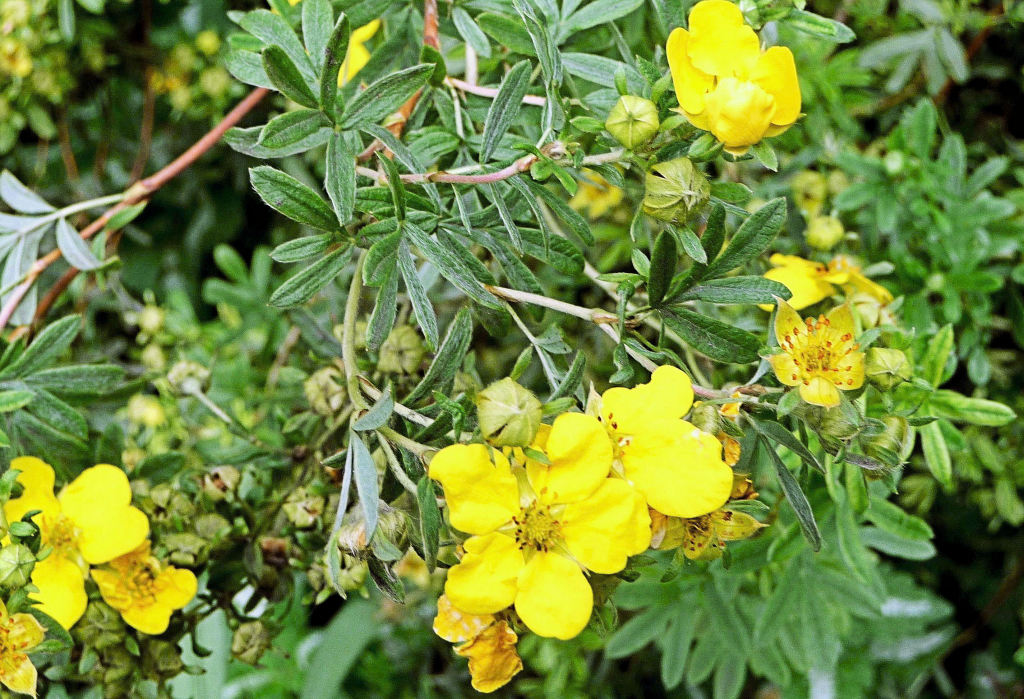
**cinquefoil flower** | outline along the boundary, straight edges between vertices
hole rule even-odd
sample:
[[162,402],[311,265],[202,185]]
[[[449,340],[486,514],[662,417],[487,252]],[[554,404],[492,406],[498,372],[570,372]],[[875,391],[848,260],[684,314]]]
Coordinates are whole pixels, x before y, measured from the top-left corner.
[[144,512],[130,505],[132,495],[128,479],[122,469],[104,463],[85,470],[55,497],[54,492],[55,475],[52,467],[36,457],[20,457],[12,460],[10,467],[19,471],[18,481],[24,489],[20,497],[8,501],[4,511],[8,521],[20,520],[28,511],[41,510],[31,520],[39,527],[43,544],[53,549],[49,556],[36,564],[30,581],[40,590],[30,598],[40,603],[39,609],[55,619],[66,629],[70,629],[84,613],[88,600],[83,586],[88,566],[108,562],[138,547],[148,536],[149,524]]
[[149,541],[145,541],[140,547],[109,562],[109,569],[98,568],[92,569],[92,575],[105,602],[120,612],[125,622],[143,633],[154,635],[162,633],[167,629],[172,612],[185,606],[194,598],[197,590],[197,579],[191,571],[165,565],[151,554]]
[[644,499],[621,479],[608,477],[612,462],[612,447],[601,424],[591,416],[569,412],[558,417],[549,430],[542,428],[535,446],[544,448],[549,465],[527,458],[525,467],[512,465],[504,455],[481,444],[454,445],[441,450],[430,463],[429,475],[443,486],[452,527],[472,535],[464,544],[465,556],[449,571],[444,591],[455,607],[469,614],[494,614],[513,604],[521,620],[538,635],[568,639],[582,631],[591,616],[594,595],[583,571],[611,574],[624,569],[628,557],[644,551],[650,542],[650,521]]
[[45,632],[38,620],[30,614],[20,613],[9,615],[6,606],[0,600],[0,683],[12,692],[36,696],[37,671],[26,653],[43,641]]
[[840,404],[840,390],[856,390],[864,383],[864,356],[854,341],[855,326],[852,312],[848,304],[836,307],[826,315],[804,319],[787,303],[779,298],[774,330],[782,351],[768,358],[779,381],[786,386],[798,386],[801,398],[808,403],[825,407],[834,407]]
[[433,622],[433,630],[440,637],[450,642],[459,644],[454,649],[458,655],[469,658],[469,669],[473,688],[482,693],[490,693],[508,683],[524,667],[516,649],[518,637],[505,620],[497,620],[493,615],[471,615],[455,608],[445,594],[438,599],[438,611]]
[[740,8],[726,0],[701,0],[690,10],[689,29],[676,28],[669,36],[666,51],[676,93],[682,111],[697,128],[711,132],[731,153],[740,154],[766,137],[780,134],[793,124],[800,115],[801,97],[793,55],[788,48],[775,46],[761,52],[757,34],[745,23]]
[[577,191],[569,201],[570,207],[576,211],[585,211],[589,219],[593,220],[598,219],[620,204],[623,197],[623,190],[611,184],[601,174],[589,169],[584,169],[581,173],[585,176],[579,180]]
[[619,387],[609,389],[602,395],[600,411],[601,420],[614,444],[616,460],[621,464],[624,477],[646,498],[651,507],[664,514],[681,517],[695,517],[714,511],[727,501],[733,482],[732,469],[722,461],[722,446],[716,438],[682,419],[693,404],[692,382],[685,373],[675,367],[661,366],[653,373],[650,382],[630,389]]
[[[793,293],[788,302],[796,311],[810,306],[834,294],[837,286],[841,286],[848,295],[863,293],[885,305],[893,300],[892,294],[884,287],[866,277],[853,259],[845,255],[837,255],[827,265],[791,255],[774,254],[768,259],[773,266],[763,277],[782,283]],[[760,305],[763,310],[772,310],[772,305]]]

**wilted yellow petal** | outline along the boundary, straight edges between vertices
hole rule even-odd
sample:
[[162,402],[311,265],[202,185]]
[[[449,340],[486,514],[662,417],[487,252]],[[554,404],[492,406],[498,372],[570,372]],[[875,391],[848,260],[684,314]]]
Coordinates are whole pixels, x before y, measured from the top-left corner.
[[494,533],[472,537],[464,543],[465,554],[460,562],[449,570],[445,587],[445,593],[455,607],[471,614],[493,614],[511,605],[516,597],[517,581],[524,566],[524,557],[515,540],[503,534]]
[[533,555],[520,574],[518,582],[519,591],[515,599],[515,609],[525,624],[536,634],[565,640],[575,637],[585,628],[591,615],[593,604],[593,592],[579,565],[560,554],[538,552]]
[[786,339],[788,335],[791,338],[803,333],[807,332],[804,320],[788,302],[781,300],[777,303],[778,307],[774,325],[776,339],[781,345],[786,346]]
[[[434,456],[429,465],[429,476],[440,482],[444,490],[451,523],[455,528],[470,534],[486,534],[509,522],[519,511],[519,494],[517,482],[511,471],[507,458],[498,451],[490,452],[483,444],[457,444],[443,449]],[[490,461],[493,452],[494,462]]]
[[469,658],[469,669],[473,688],[479,692],[486,693],[492,692],[508,683],[524,667],[516,649],[518,637],[505,621],[501,621],[489,626],[478,635],[455,649],[457,654]]
[[36,696],[37,682],[37,671],[27,655],[13,652],[3,660],[3,673],[0,677],[0,682],[10,690],[14,692]]
[[433,621],[433,630],[436,635],[450,642],[461,642],[471,640],[496,621],[492,614],[480,615],[466,613],[454,606],[446,595],[442,594],[438,600],[437,607],[438,611]]

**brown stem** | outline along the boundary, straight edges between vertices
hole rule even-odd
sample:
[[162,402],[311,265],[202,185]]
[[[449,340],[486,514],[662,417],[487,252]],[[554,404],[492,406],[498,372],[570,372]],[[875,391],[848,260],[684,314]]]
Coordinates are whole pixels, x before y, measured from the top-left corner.
[[142,176],[149,158],[152,140],[155,117],[155,92],[152,79],[153,75],[153,68],[147,68],[145,75],[145,86],[141,121],[139,150],[133,163],[130,174],[130,182],[135,182]]
[[[259,102],[269,91],[265,88],[257,88],[232,109],[218,124],[176,159],[153,175],[132,185],[127,191],[125,198],[110,208],[78,234],[85,241],[99,233],[116,213],[148,199],[155,192],[186,169],[217,143],[226,131],[232,127]],[[45,269],[62,256],[60,249],[56,248],[35,262],[26,275],[26,280],[13,290],[8,301],[0,311],[0,330],[4,329],[25,295]],[[36,320],[44,317],[50,306],[41,304],[36,311]],[[57,295],[46,294],[43,303],[53,304]],[[73,273],[67,283],[75,277]]]
[[66,109],[61,109],[58,119],[58,136],[62,158],[69,180],[73,182],[79,180],[79,170],[75,156],[71,145],[70,132],[68,121],[68,117]]

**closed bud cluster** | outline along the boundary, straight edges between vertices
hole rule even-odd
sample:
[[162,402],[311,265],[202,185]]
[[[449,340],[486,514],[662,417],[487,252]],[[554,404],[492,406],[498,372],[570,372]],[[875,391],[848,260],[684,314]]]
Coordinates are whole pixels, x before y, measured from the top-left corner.
[[184,668],[184,664],[181,658],[181,649],[175,644],[164,640],[148,638],[142,646],[142,663],[144,675],[149,679],[164,680],[174,677],[181,673]]
[[181,360],[173,365],[167,376],[168,381],[174,391],[180,394],[189,395],[201,392],[205,389],[210,377],[210,371],[199,363],[191,360]]
[[542,414],[542,405],[534,394],[510,378],[504,378],[492,384],[477,394],[476,403],[481,434],[491,444],[496,447],[511,446],[523,447],[531,444],[540,426]]
[[605,124],[607,131],[626,148],[633,150],[647,143],[657,132],[660,126],[657,107],[651,100],[631,95],[623,95],[614,106],[610,112]]
[[256,665],[264,653],[271,645],[272,635],[262,621],[257,620],[243,623],[238,626],[233,635],[231,646],[232,656],[241,662],[252,665]]
[[303,384],[304,392],[307,400],[315,413],[327,417],[335,415],[342,407],[346,398],[345,390],[343,386],[344,378],[339,370],[333,367],[326,367],[313,373]]
[[815,171],[806,170],[800,172],[791,179],[791,187],[795,203],[802,213],[809,218],[817,216],[821,211],[828,194],[828,182],[824,175]]
[[189,532],[169,533],[161,539],[168,552],[168,558],[171,563],[178,566],[194,567],[204,564],[209,558],[210,543],[196,534]]
[[412,374],[418,369],[423,359],[425,351],[422,341],[418,333],[413,327],[406,325],[399,325],[392,330],[380,348],[377,366],[379,370],[390,373],[397,373]]
[[679,158],[654,165],[646,175],[643,211],[654,218],[672,223],[684,223],[699,213],[707,203],[710,197],[710,186],[704,174],[699,171],[688,158]]

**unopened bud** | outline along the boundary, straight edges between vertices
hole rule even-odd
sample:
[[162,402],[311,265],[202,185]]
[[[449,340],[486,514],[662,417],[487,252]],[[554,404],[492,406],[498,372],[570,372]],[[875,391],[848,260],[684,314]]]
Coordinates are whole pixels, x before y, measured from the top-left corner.
[[673,223],[684,223],[700,212],[709,200],[710,194],[710,186],[704,174],[697,170],[689,158],[677,158],[653,166],[646,176],[643,209],[645,213],[657,219]]
[[873,347],[867,350],[865,357],[865,374],[869,381],[882,391],[888,391],[900,384],[912,378],[912,369],[906,356],[902,351],[895,349]]
[[804,414],[808,424],[823,435],[839,440],[847,440],[856,435],[859,429],[858,425],[845,415],[841,407],[827,408],[805,404],[799,411]]
[[808,244],[812,247],[819,250],[829,250],[841,241],[845,233],[842,222],[838,218],[831,216],[815,216],[809,221],[805,235]]
[[652,101],[641,97],[630,95],[623,95],[614,106],[610,112],[605,124],[606,130],[624,146],[629,149],[633,150],[646,143],[656,134],[660,126],[657,107]]
[[208,558],[210,545],[206,540],[191,532],[166,534],[161,541],[168,551],[168,558],[171,563],[180,566],[193,567],[204,564]]
[[850,187],[850,181],[846,174],[841,170],[833,170],[828,177],[828,191],[830,195],[834,197],[840,194]]
[[343,386],[344,378],[339,370],[333,367],[326,367],[317,371],[306,380],[303,385],[305,395],[308,402],[315,413],[326,417],[335,415],[342,407],[346,398],[346,392]]
[[147,639],[142,649],[143,671],[150,679],[167,679],[177,676],[185,667],[180,655],[181,651],[177,644],[162,640],[154,639]]
[[15,590],[19,589],[28,584],[37,559],[28,547],[21,544],[10,544],[0,549],[0,587],[5,587]]
[[412,374],[419,368],[424,356],[424,348],[423,343],[418,333],[413,327],[406,325],[399,325],[392,330],[380,348],[377,366],[379,370],[390,373],[397,373]]
[[298,528],[307,528],[313,526],[324,512],[325,500],[323,496],[310,494],[306,488],[298,487],[287,498],[282,508],[288,520]]
[[889,416],[882,418],[886,430],[863,442],[864,450],[867,455],[884,463],[889,464],[902,460],[902,455],[909,433],[909,423],[905,418],[898,416]]
[[154,371],[160,371],[164,369],[166,365],[166,357],[161,347],[155,343],[149,343],[143,350],[140,357],[143,365],[148,369]]
[[229,465],[222,465],[214,468],[204,475],[202,483],[204,493],[209,497],[211,501],[218,502],[224,499],[227,494],[234,491],[240,480],[240,473],[236,467]]
[[230,522],[224,517],[215,513],[206,513],[197,518],[193,527],[195,534],[211,545],[218,542],[222,539],[230,532],[231,526]]
[[195,40],[196,46],[202,53],[208,56],[215,54],[219,51],[221,43],[220,39],[216,32],[212,30],[204,30],[197,35]]
[[718,406],[702,403],[693,407],[690,419],[690,422],[701,431],[711,434],[716,434],[720,428],[720,418]]
[[243,622],[235,631],[232,640],[231,651],[234,658],[244,663],[255,665],[270,646],[272,639],[270,632],[262,621]]
[[185,395],[191,395],[203,391],[210,377],[210,371],[197,362],[189,360],[181,360],[173,365],[167,376],[168,382],[177,393]]
[[97,600],[89,603],[84,615],[80,621],[76,623],[72,631],[75,638],[85,646],[101,651],[119,646],[123,643],[125,636],[125,625],[119,612],[103,602]]
[[797,206],[806,216],[811,217],[818,215],[822,208],[828,193],[828,183],[826,179],[820,172],[805,170],[792,177],[791,184],[794,200]]
[[159,400],[154,396],[142,394],[137,394],[130,399],[127,408],[128,418],[136,424],[151,428],[157,427],[165,423],[166,417],[163,407]]
[[527,446],[531,444],[540,426],[542,414],[542,405],[533,393],[510,378],[504,378],[492,384],[478,394],[476,398],[479,425],[483,436],[492,446]]
[[151,336],[163,329],[165,314],[163,310],[157,306],[147,305],[138,314],[137,319],[137,325],[141,331]]

